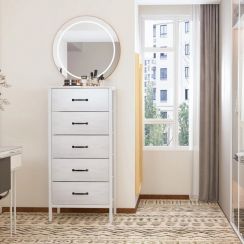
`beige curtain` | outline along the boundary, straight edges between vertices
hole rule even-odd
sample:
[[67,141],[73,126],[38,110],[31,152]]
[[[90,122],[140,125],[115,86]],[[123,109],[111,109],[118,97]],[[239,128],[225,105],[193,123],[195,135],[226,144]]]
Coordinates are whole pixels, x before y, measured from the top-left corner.
[[199,157],[199,200],[209,202],[218,201],[218,186],[219,176],[218,172],[219,162],[219,87],[219,5],[210,4],[212,5],[201,5],[200,10],[200,41],[201,45],[200,54],[200,137],[199,150],[200,148]]

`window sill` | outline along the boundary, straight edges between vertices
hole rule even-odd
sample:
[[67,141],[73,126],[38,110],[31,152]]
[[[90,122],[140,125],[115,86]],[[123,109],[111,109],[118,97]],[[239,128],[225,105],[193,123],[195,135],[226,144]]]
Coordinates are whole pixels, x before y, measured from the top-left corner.
[[158,146],[144,146],[143,151],[167,151],[169,152],[173,151],[171,152],[180,151],[186,151],[190,152],[194,151],[188,146],[176,147]]

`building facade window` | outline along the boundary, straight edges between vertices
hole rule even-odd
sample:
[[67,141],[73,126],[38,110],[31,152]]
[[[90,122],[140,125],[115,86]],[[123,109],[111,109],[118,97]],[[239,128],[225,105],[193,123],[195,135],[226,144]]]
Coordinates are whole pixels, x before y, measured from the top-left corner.
[[167,59],[167,53],[160,53],[160,59],[163,60]]
[[188,55],[186,56],[190,55],[190,46],[188,42],[186,45],[185,43],[185,55]]
[[155,39],[156,35],[156,25],[154,23],[153,28],[153,36]]
[[156,100],[156,88],[153,88],[153,100]]
[[185,23],[185,33],[189,33],[190,29],[190,23],[191,22],[187,21]]
[[185,78],[188,79],[189,77],[189,67],[187,65],[185,68]]
[[167,25],[160,25],[160,37],[167,37]]
[[188,101],[189,99],[189,89],[185,89],[185,100]]
[[156,66],[152,67],[152,77],[151,75],[152,79],[156,79],[156,67],[154,67]]
[[167,68],[160,68],[160,80],[167,80]]
[[163,143],[164,145],[168,145],[168,134],[169,133],[165,132],[163,134]]
[[160,117],[163,119],[167,119],[168,118],[168,114],[167,111],[160,111]]
[[167,90],[160,90],[160,101],[163,102],[167,102],[167,97],[168,93],[167,95]]
[[154,53],[153,56],[154,59],[156,59],[156,53]]

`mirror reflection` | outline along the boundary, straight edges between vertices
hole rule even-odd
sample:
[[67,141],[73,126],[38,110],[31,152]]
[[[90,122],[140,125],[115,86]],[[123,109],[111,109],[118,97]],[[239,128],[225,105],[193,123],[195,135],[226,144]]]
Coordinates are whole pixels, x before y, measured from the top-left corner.
[[76,78],[78,79],[82,76],[90,76],[91,72],[97,71],[97,77],[103,75],[105,79],[113,72],[116,67],[119,60],[120,52],[120,45],[117,36],[110,26],[101,20],[92,18],[93,19],[78,18],[77,21],[73,21],[65,26],[57,35],[54,45],[54,56],[55,62],[63,76],[69,79]]

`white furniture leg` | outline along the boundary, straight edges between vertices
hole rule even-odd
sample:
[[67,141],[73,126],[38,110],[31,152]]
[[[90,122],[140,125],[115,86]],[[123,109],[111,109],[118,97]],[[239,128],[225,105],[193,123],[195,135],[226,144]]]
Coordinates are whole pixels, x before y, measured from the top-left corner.
[[16,222],[17,220],[16,216],[17,212],[16,203],[16,174],[14,170],[13,172],[13,190],[14,200],[13,198],[14,204],[14,234],[16,234]]
[[11,182],[10,197],[10,234],[12,238],[13,229],[12,231],[12,214],[13,200],[13,177],[11,177]]
[[49,206],[49,222],[52,222],[52,207]]

